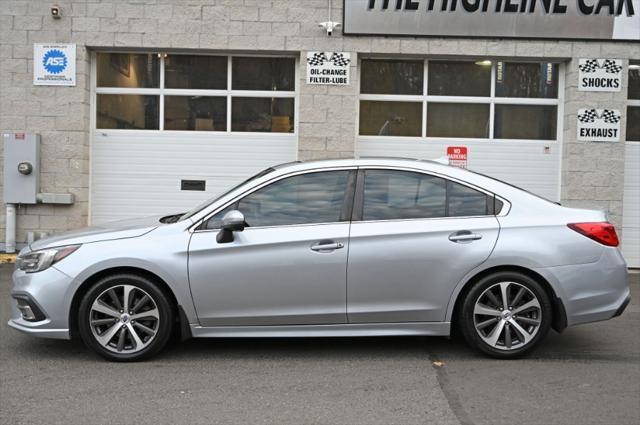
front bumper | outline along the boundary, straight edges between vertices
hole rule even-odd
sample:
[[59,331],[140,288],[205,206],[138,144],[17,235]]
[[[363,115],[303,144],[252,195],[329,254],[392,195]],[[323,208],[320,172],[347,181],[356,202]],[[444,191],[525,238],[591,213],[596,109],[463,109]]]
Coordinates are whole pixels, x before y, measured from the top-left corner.
[[[70,339],[69,324],[69,312],[70,300],[68,293],[72,282],[72,278],[61,272],[53,266],[41,272],[33,273],[26,273],[20,270],[15,270],[12,277],[13,285],[10,293],[11,315],[8,325],[13,328],[31,335],[40,337],[62,339]],[[32,306],[34,311],[38,311],[35,320],[26,320],[18,307],[19,299],[22,304],[28,304]]]

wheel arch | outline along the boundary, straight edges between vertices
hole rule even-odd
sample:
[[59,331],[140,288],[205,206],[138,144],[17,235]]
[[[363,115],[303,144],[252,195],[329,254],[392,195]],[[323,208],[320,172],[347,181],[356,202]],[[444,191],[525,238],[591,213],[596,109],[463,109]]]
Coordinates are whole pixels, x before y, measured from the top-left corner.
[[[146,278],[154,282],[169,298],[175,311],[176,320],[179,320],[179,329],[184,332],[184,322],[186,319],[174,293],[166,282],[158,275],[148,270],[142,268],[129,266],[123,266],[121,267],[112,267],[101,270],[91,275],[82,282],[76,290],[73,296],[69,310],[69,331],[72,339],[78,338],[78,309],[82,299],[94,283],[108,276],[118,274],[131,274]],[[186,326],[188,329],[188,320]]]
[[481,279],[489,275],[500,272],[517,272],[525,275],[533,279],[541,285],[550,299],[553,309],[552,328],[558,332],[562,332],[567,326],[567,318],[565,309],[562,301],[556,294],[551,284],[543,276],[531,269],[522,266],[512,265],[498,265],[480,271],[467,280],[459,291],[456,297],[450,319],[455,326],[459,316],[459,311],[466,295],[473,286]]

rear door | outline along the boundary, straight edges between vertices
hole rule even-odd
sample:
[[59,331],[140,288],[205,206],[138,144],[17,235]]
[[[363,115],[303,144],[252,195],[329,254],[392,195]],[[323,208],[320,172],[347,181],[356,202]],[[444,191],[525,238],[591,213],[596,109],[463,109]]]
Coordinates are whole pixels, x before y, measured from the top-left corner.
[[411,171],[384,169],[368,169],[359,171],[354,210],[354,219],[351,226],[347,283],[347,313],[349,323],[415,322],[444,320],[448,302],[456,284],[472,269],[487,259],[496,243],[500,227],[494,213],[494,197],[475,188],[437,176]]

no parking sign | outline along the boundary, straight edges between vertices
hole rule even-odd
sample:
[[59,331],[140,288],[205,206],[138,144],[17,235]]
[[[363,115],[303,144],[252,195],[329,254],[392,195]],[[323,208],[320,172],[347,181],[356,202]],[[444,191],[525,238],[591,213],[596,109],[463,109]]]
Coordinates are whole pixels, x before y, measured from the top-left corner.
[[449,164],[455,166],[462,168],[467,168],[467,146],[448,146],[447,149],[447,155],[449,159]]

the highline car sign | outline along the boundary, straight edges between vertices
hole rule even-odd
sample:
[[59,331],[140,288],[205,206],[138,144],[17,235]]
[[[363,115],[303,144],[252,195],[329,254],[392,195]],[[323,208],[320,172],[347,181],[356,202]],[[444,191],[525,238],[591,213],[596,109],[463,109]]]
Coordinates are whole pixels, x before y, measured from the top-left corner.
[[344,34],[353,35],[453,36],[527,38],[629,40],[640,41],[640,0],[344,0]]

